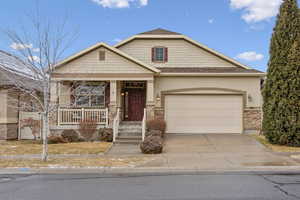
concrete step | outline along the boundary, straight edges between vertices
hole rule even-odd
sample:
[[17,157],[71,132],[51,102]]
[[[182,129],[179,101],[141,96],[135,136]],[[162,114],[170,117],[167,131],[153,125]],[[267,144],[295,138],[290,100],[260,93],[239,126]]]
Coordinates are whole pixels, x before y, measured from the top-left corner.
[[119,136],[115,139],[120,140],[142,140],[142,136]]
[[118,131],[121,132],[142,132],[142,128],[129,128],[121,127],[123,128],[119,128]]
[[118,135],[121,136],[126,136],[124,137],[129,136],[140,136],[141,137],[142,136],[142,132],[141,131],[137,132],[133,132],[121,131],[123,132],[119,132]]
[[120,125],[142,125],[142,122],[140,121],[122,121],[121,120]]
[[113,143],[118,144],[139,144],[142,142],[139,140],[117,140]]

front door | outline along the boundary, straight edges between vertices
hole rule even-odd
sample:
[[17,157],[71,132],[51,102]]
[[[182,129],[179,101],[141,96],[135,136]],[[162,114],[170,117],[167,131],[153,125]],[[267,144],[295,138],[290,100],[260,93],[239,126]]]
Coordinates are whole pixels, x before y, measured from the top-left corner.
[[124,120],[129,121],[142,121],[146,102],[146,93],[145,88],[124,88]]

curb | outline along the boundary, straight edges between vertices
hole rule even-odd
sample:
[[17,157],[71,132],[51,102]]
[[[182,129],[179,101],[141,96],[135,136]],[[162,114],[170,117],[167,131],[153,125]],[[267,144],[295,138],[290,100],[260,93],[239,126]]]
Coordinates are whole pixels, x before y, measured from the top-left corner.
[[241,169],[188,169],[166,168],[122,168],[100,167],[71,168],[33,168],[4,168],[0,169],[0,175],[14,175],[12,174],[21,175],[37,175],[66,174],[88,174],[103,175],[110,176],[108,175],[123,176],[125,175],[130,176],[157,176],[180,175],[270,175],[274,174],[287,175],[300,175],[300,166],[290,166],[288,167],[260,167]]

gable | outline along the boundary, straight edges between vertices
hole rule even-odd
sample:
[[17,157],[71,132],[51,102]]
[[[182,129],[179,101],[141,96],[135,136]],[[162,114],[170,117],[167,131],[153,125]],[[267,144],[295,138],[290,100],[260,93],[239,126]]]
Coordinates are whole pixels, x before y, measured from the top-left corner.
[[[120,50],[148,64],[150,64],[156,67],[218,67],[237,67],[239,66],[222,58],[212,53],[191,43],[186,40],[181,38],[175,39],[165,38],[167,39],[151,39],[149,38],[145,39],[139,38],[131,41],[119,47]],[[168,48],[168,62],[164,63],[153,63],[151,59],[151,48],[156,46],[163,46]]]
[[[130,73],[128,74],[135,73],[147,73],[152,74],[150,73],[154,73],[148,69],[144,66],[130,59],[123,55],[121,55],[110,49],[100,44],[98,48],[94,48],[88,52],[75,56],[71,59],[63,63],[56,67],[54,73],[111,73]],[[100,61],[99,56],[100,51],[105,51],[105,59]]]

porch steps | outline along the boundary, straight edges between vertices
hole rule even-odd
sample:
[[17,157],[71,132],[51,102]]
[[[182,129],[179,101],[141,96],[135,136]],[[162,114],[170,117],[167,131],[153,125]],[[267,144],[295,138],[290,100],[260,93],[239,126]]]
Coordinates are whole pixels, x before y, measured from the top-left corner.
[[115,143],[120,144],[139,144],[142,140],[142,126],[141,122],[124,122],[124,121],[120,123],[119,128],[119,133],[117,138],[116,139]]

